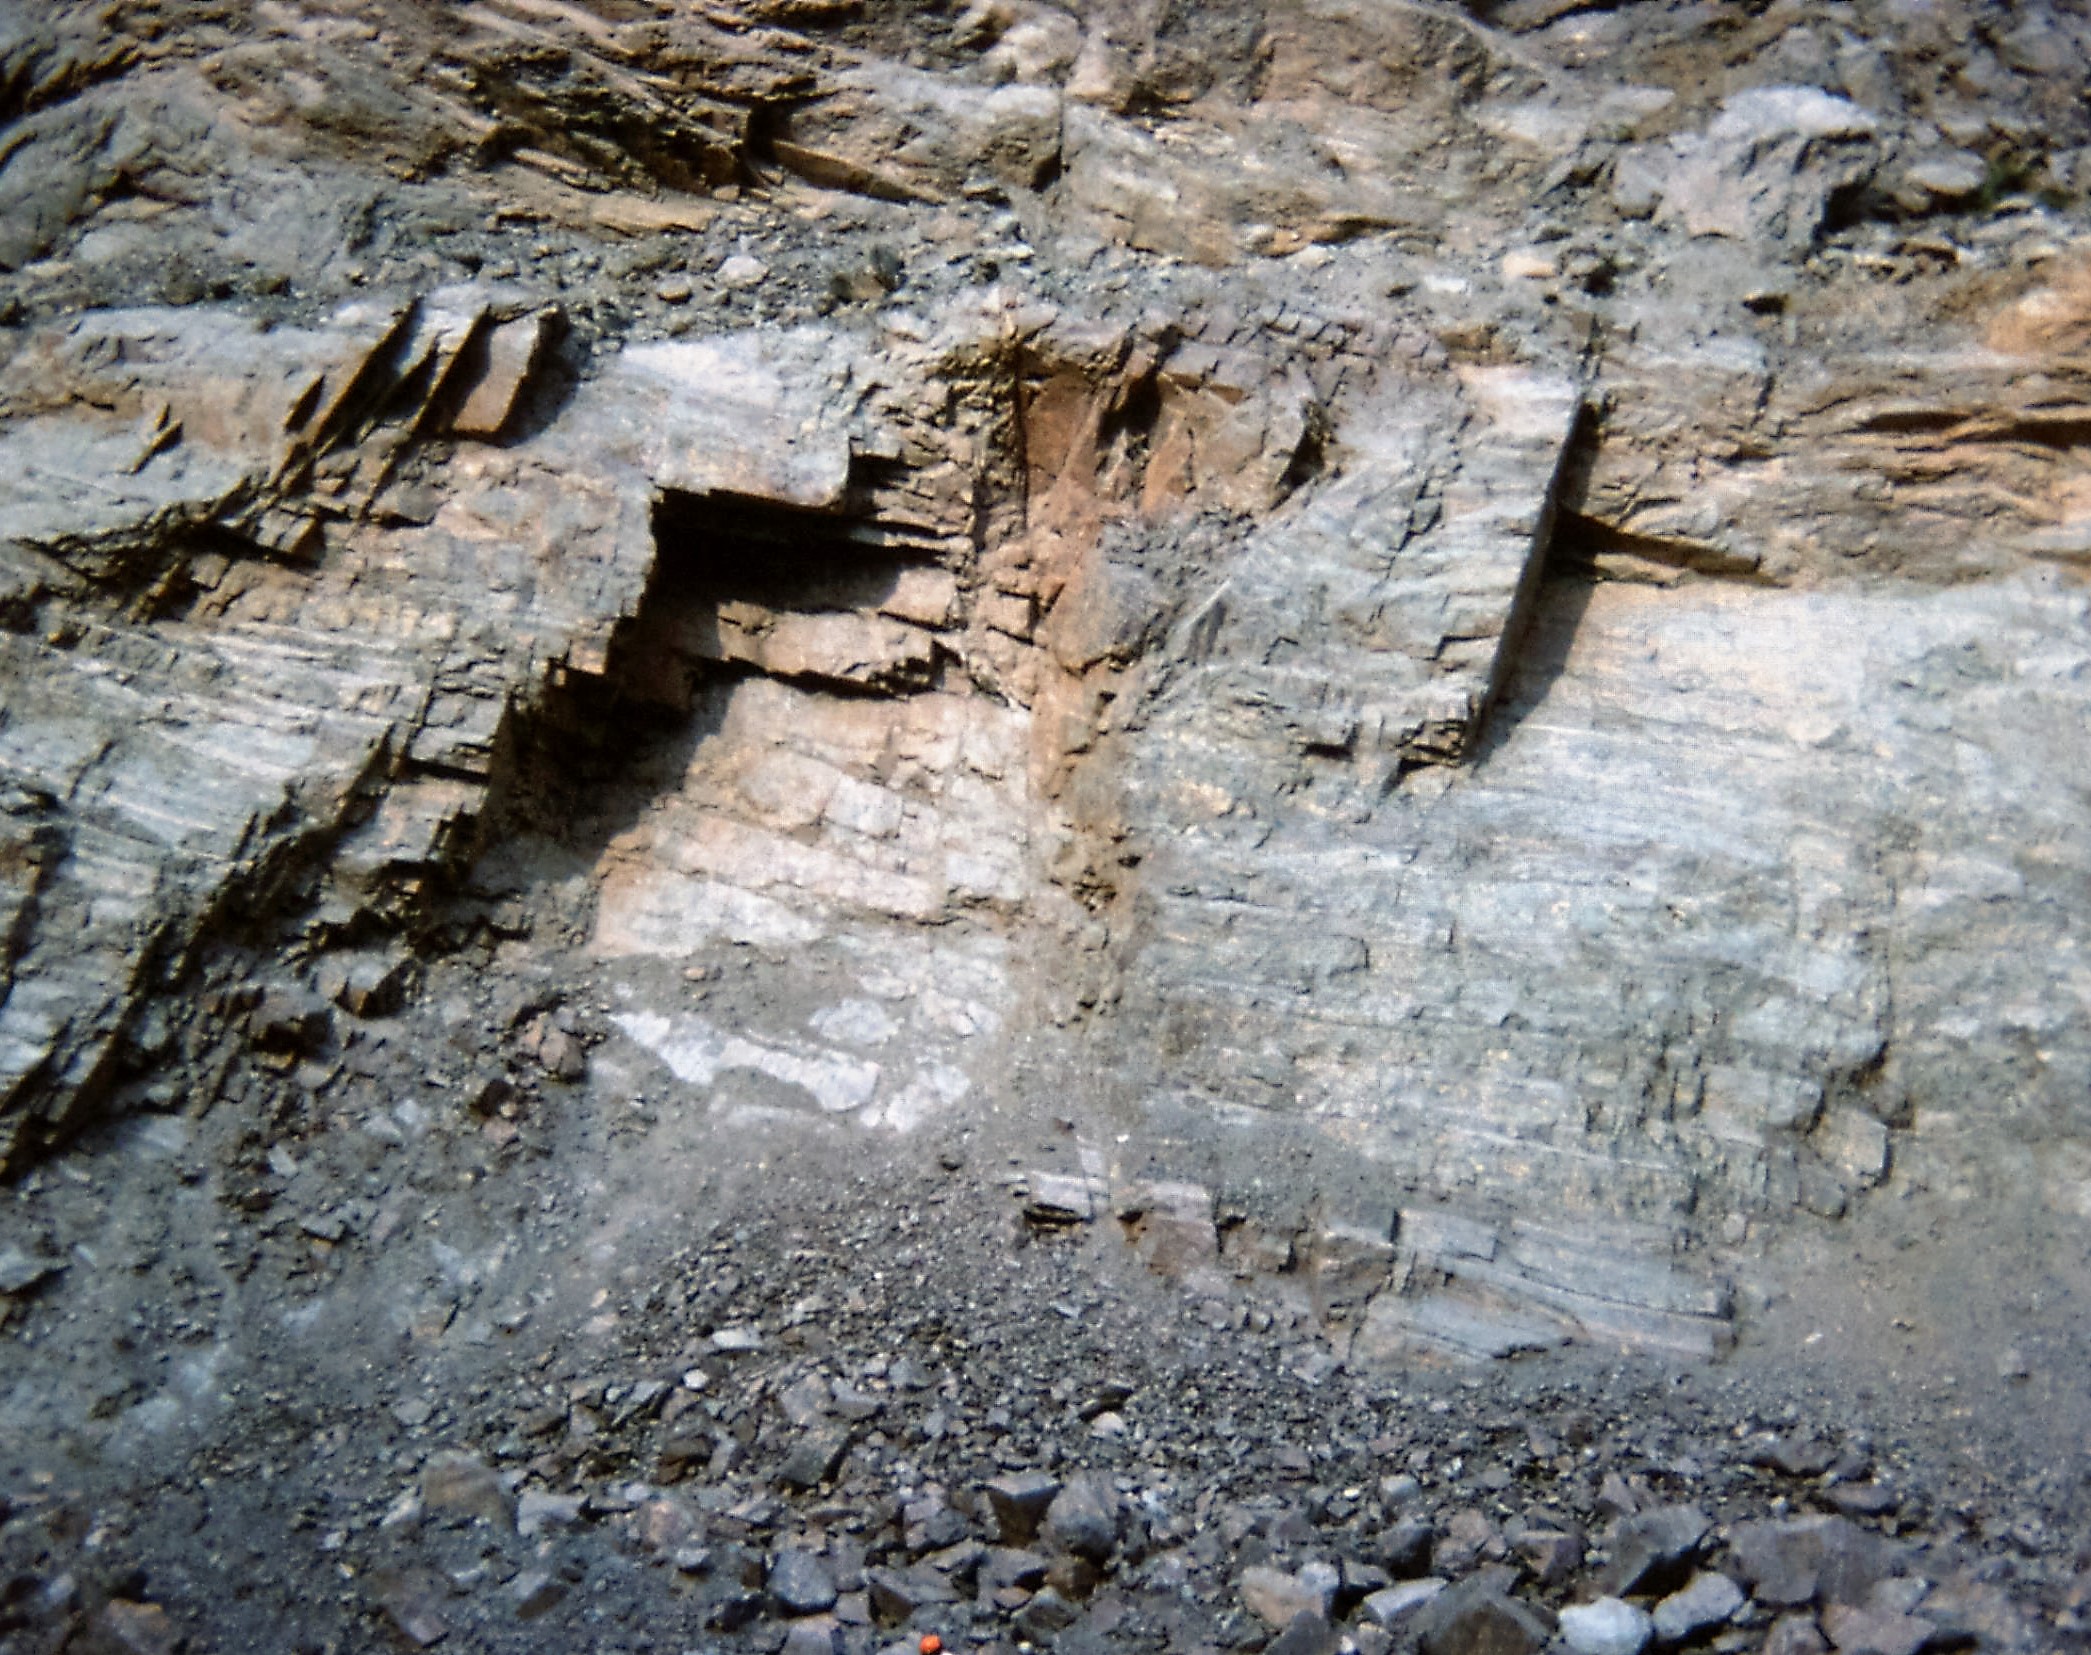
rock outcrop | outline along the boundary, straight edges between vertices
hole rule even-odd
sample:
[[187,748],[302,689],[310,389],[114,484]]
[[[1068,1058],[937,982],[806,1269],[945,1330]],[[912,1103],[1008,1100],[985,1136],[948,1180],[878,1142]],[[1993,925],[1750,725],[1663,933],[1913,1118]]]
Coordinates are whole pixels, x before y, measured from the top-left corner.
[[[842,4],[287,4],[141,4],[17,14],[0,34],[0,362],[0,1160],[16,1168],[109,1109],[211,1107],[243,1042],[287,1077],[325,1066],[332,1014],[385,1015],[407,980],[372,948],[432,959],[522,939],[616,997],[603,1057],[624,1086],[903,1131],[963,1111],[1050,1114],[1073,1082],[1119,1146],[1074,1170],[1122,1197],[1159,1269],[1281,1277],[1349,1353],[1499,1353],[1580,1338],[1707,1352],[1728,1339],[1736,1252],[1803,1212],[1834,1218],[1886,1179],[2091,1213],[2083,836],[2091,337],[2083,24],[1977,6],[1635,15],[1554,5],[976,6],[957,22]],[[723,955],[759,961],[761,989],[725,1018],[681,992]],[[309,1019],[214,964],[231,950],[316,999]]]

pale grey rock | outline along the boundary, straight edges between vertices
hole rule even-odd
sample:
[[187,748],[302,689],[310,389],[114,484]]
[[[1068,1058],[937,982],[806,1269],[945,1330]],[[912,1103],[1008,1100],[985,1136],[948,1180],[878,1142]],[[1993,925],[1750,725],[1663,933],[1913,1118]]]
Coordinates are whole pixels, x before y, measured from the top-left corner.
[[987,183],[1023,190],[1039,187],[1059,161],[1062,110],[1056,92],[1037,86],[970,87],[943,76],[883,65],[835,75],[822,99],[795,110],[781,126],[773,147],[783,163],[817,182],[900,200],[942,200]]
[[1449,1582],[1435,1577],[1424,1577],[1418,1579],[1403,1581],[1371,1594],[1363,1600],[1363,1610],[1376,1623],[1392,1631],[1446,1588]]
[[1333,1601],[1335,1582],[1257,1564],[1243,1570],[1238,1587],[1244,1607],[1274,1629],[1284,1629],[1302,1614],[1325,1618]]
[[1744,1606],[1745,1594],[1735,1582],[1719,1572],[1705,1571],[1695,1574],[1684,1587],[1658,1601],[1652,1614],[1656,1634],[1666,1642],[1678,1643],[1729,1620]]
[[544,1533],[574,1527],[581,1519],[585,1496],[577,1494],[557,1494],[539,1489],[524,1489],[517,1498],[515,1512],[516,1533],[523,1539],[534,1539]]
[[1558,1616],[1560,1634],[1575,1655],[1639,1655],[1655,1634],[1655,1626],[1647,1611],[1618,1598],[1609,1597],[1562,1609]]
[[1913,159],[1904,169],[1904,178],[1927,198],[1955,205],[1976,195],[1989,179],[1988,167],[1981,157],[1967,151],[1939,151]]
[[514,1522],[508,1490],[497,1472],[478,1456],[458,1451],[447,1451],[431,1456],[420,1476],[420,1495],[423,1506],[431,1512],[471,1518],[501,1528],[510,1528]]

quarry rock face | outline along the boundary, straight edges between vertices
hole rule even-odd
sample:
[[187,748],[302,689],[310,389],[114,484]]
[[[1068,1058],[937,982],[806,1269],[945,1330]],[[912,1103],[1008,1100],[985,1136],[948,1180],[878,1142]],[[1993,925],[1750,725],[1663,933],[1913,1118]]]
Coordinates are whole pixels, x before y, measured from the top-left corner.
[[[383,1147],[461,1131],[506,1165],[627,1117],[683,1135],[648,1168],[592,1141],[574,1186],[651,1188],[769,1132],[903,1159],[977,1133],[1015,1235],[1117,1246],[1173,1292],[1301,1330],[1350,1373],[1577,1348],[1715,1357],[1783,1296],[1777,1256],[1917,1199],[1946,1214],[1918,1245],[1979,1256],[1995,1214],[2068,1250],[2091,1220],[2091,859],[2082,735],[2091,712],[2091,27],[2066,8],[1975,5],[1112,4],[309,0],[259,5],[23,6],[0,23],[0,1165],[19,1180],[107,1139],[168,1146],[225,1133],[246,1212],[289,1202],[304,1247],[382,1246],[406,1219],[405,1190],[310,1147],[346,1122]],[[1646,1602],[1562,1615],[1573,1648],[1712,1639],[1744,1606],[1727,1576],[1686,1572]],[[1554,1624],[1473,1574],[1404,1634],[1431,1648],[1544,1647]],[[865,1589],[862,1563],[810,1545],[749,1567],[747,1612],[823,1616]],[[1264,1621],[1317,1650],[1369,1592],[1270,1567]],[[389,1614],[410,1643],[444,1637],[441,1592],[399,1575]],[[1004,1579],[1043,1639],[1095,1583]],[[829,1482],[854,1438],[810,1413],[797,1491]],[[1112,1567],[1122,1489],[1089,1493],[1084,1568]],[[908,1558],[870,1594],[896,1623],[939,1601]],[[74,1269],[32,1235],[22,1302]],[[534,1618],[562,1602],[552,1575],[516,1588]],[[476,1292],[514,1261],[442,1267]],[[676,1459],[732,1468],[709,1436]]]

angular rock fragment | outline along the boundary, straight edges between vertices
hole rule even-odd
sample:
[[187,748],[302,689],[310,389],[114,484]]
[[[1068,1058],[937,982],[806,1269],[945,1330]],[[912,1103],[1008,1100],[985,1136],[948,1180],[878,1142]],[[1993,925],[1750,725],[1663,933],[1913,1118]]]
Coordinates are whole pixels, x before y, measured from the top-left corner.
[[528,1569],[517,1575],[508,1588],[516,1617],[523,1620],[535,1620],[551,1612],[567,1597],[569,1588],[566,1583],[547,1569]]
[[1561,1636],[1575,1655],[1639,1655],[1656,1632],[1648,1612],[1613,1596],[1562,1609],[1557,1619]]
[[829,1570],[817,1555],[800,1548],[786,1548],[779,1551],[771,1562],[766,1581],[767,1589],[787,1614],[798,1616],[819,1614],[833,1608],[838,1596],[837,1586]]
[[1553,1637],[1554,1623],[1541,1611],[1508,1595],[1484,1573],[1440,1592],[1417,1616],[1413,1623],[1423,1655],[1537,1655]]
[[1712,1527],[1709,1519],[1699,1508],[1687,1505],[1670,1505],[1619,1520],[1608,1540],[1612,1556],[1599,1577],[1602,1585],[1611,1595],[1650,1589],[1666,1580],[1678,1577]]
[[422,1501],[427,1510],[472,1518],[504,1529],[511,1525],[509,1494],[498,1473],[477,1455],[452,1451],[433,1455],[423,1470],[420,1487]]
[[1812,1601],[1864,1605],[1875,1584],[1890,1572],[1881,1541],[1842,1517],[1806,1517],[1741,1523],[1730,1532],[1729,1546],[1735,1569],[1760,1602],[1777,1606],[1800,1606]]
[[1253,1566],[1243,1571],[1239,1586],[1243,1605],[1273,1629],[1285,1629],[1303,1614],[1326,1620],[1334,1595],[1334,1582],[1265,1566]]
[[995,1518],[1002,1543],[1009,1547],[1020,1548],[1031,1544],[1061,1488],[1059,1480],[1045,1473],[1033,1471],[1007,1474],[990,1480],[983,1489]]
[[1086,1475],[1071,1480],[1049,1503],[1042,1525],[1042,1536],[1060,1548],[1095,1563],[1106,1561],[1117,1545],[1124,1523],[1124,1511],[1116,1491],[1101,1477]]
[[1832,1647],[1842,1655],[1916,1655],[1934,1642],[1939,1630],[1936,1624],[1924,1617],[1844,1604],[1833,1604],[1822,1614],[1822,1625]]
[[1372,1594],[1364,1600],[1363,1609],[1373,1622],[1391,1631],[1401,1627],[1450,1584],[1440,1579],[1426,1577],[1404,1581]]
[[162,1605],[114,1597],[88,1615],[82,1648],[98,1655],[173,1655],[182,1643],[181,1634]]
[[1268,1655],[1333,1655],[1338,1646],[1338,1636],[1326,1616],[1309,1611],[1302,1611],[1291,1620],[1278,1635],[1265,1646]]
[[788,1486],[802,1489],[816,1487],[834,1477],[850,1447],[851,1434],[846,1424],[814,1425],[802,1430],[777,1471],[777,1479]]
[[873,1612],[885,1623],[904,1623],[924,1607],[955,1601],[957,1595],[945,1576],[931,1568],[919,1566],[905,1569],[879,1568],[866,1571],[866,1580]]
[[451,1627],[439,1608],[449,1594],[447,1584],[430,1569],[382,1570],[369,1577],[368,1590],[399,1636],[414,1648],[431,1648],[448,1637]]
[[486,331],[483,369],[449,422],[449,430],[457,436],[490,440],[500,437],[512,421],[547,347],[557,336],[561,320],[555,312],[545,311],[496,325]]
[[1014,1627],[1022,1635],[1035,1641],[1048,1640],[1072,1626],[1080,1619],[1081,1608],[1052,1586],[1048,1586],[1031,1597],[1013,1618]]
[[1683,1588],[1663,1598],[1654,1608],[1653,1621],[1657,1635],[1666,1642],[1682,1643],[1710,1628],[1726,1623],[1743,1607],[1746,1597],[1734,1581],[1717,1572],[1703,1571],[1694,1575]]
[[1827,1655],[1829,1648],[1812,1615],[1784,1615],[1775,1621],[1765,1640],[1764,1655]]

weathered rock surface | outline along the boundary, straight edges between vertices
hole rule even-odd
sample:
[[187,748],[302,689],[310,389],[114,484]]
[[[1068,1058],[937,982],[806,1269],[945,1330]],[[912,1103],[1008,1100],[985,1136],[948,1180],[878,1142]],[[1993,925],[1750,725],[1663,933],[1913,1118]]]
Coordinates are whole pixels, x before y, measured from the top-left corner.
[[[243,1012],[173,1018],[209,941],[298,917],[304,950],[416,926],[518,803],[516,755],[604,693],[704,728],[679,783],[597,847],[592,948],[613,969],[727,944],[890,959],[894,982],[965,984],[958,1016],[914,1020],[905,1063],[634,999],[617,1028],[686,1087],[751,1073],[830,1112],[903,1127],[1012,1089],[982,1058],[1051,1003],[1050,1037],[1138,1122],[1148,1152],[1208,1185],[1302,1131],[1395,1168],[1372,1225],[1393,1247],[1317,1308],[1362,1357],[1547,1348],[1569,1337],[1713,1351],[1731,1312],[1703,1246],[1788,1211],[1836,1214],[1899,1167],[1930,1183],[2008,1176],[2014,1150],[1947,1101],[2008,1084],[2014,1123],[2056,1122],[2043,1199],[2073,1209],[2082,1140],[2055,1110],[2091,1057],[2063,1030],[2028,1076],[2010,1051],[1945,1032],[1978,960],[2027,956],[2083,902],[2072,763],[2017,733],[2070,728],[2080,418],[2087,389],[2081,251],[2029,207],[1976,227],[1926,217],[1967,194],[1939,144],[1973,142],[1903,38],[1812,59],[1795,20],[1757,80],[1694,84],[1688,34],[1332,5],[1189,47],[1168,22],[982,14],[953,40],[981,63],[898,69],[812,13],[594,16],[485,5],[440,38],[409,10],[307,5],[236,39],[206,10],[126,56],[58,13],[12,38],[26,121],[5,175],[39,204],[17,251],[5,451],[12,875],[1,1119],[17,1162]],[[331,219],[359,176],[386,180],[429,228],[477,202],[560,231],[550,271],[497,255],[411,277],[396,242],[286,278],[214,220],[246,140],[192,123],[215,97],[278,123],[279,231]],[[219,302],[85,312],[62,296],[136,270],[126,188],[192,169],[149,232],[226,277]],[[712,238],[730,223],[758,285],[626,306],[617,235]],[[771,166],[787,201],[855,225],[825,289],[774,212],[739,195]],[[1856,319],[1835,298],[1883,258],[1913,281]],[[775,322],[708,332],[693,321],[774,287]],[[2074,25],[2057,21],[1998,62],[2063,62]],[[428,184],[388,181],[476,147],[505,159]],[[1585,204],[1567,244],[1532,227],[1559,190]],[[1203,1243],[1175,1221],[1158,1268],[1203,1268]],[[1423,254],[1403,234],[1452,216],[1466,239]],[[2061,128],[2022,176],[2074,177]],[[1230,1126],[1217,1166],[1184,1151],[1216,1115]],[[1970,742],[1997,774],[1973,791],[1952,783]],[[325,89],[299,105],[271,69],[295,63]],[[1553,564],[1647,584],[1541,584]],[[566,54],[551,83],[514,73],[541,52]]]
[[[1060,1332],[1092,1314],[1079,1271],[1125,1270],[1191,1322],[1271,1341],[1264,1369],[1340,1408],[1433,1362],[1599,1347],[1705,1359],[1757,1337],[1802,1364],[1868,1294],[1878,1371],[1903,1376],[1981,1350],[1982,1384],[2066,1415],[2091,1164],[2084,566],[2091,534],[2091,32],[2062,7],[1358,3],[896,7],[831,0],[307,0],[123,4],[8,8],[0,24],[0,1132],[21,1231],[0,1236],[0,1318],[25,1334],[10,1439],[207,1490],[185,1432],[299,1432],[265,1363],[293,1345],[350,1398],[426,1375],[252,1476],[302,1491],[286,1528],[408,1644],[579,1630],[621,1588],[588,1546],[674,1577],[685,1637],[849,1655],[940,1628],[1070,1647],[1534,1648],[1690,1640],[1865,1648],[2035,1636],[1978,1580],[1923,1594],[1891,1534],[1933,1520],[1866,1453],[1782,1438],[1737,1476],[1806,1478],[1808,1507],[1703,1504],[1707,1448],[1621,1452],[1616,1487],[1559,1442],[1291,1441],[1217,1419],[1189,1493],[1149,1448],[1187,1444],[1107,1362],[987,1402],[956,1377],[1013,1358],[1008,1306],[952,1289],[934,1325],[894,1308],[908,1281],[1009,1245],[1056,1285],[1009,1301]],[[823,1152],[841,1169],[815,1252],[882,1201],[872,1169],[930,1158],[970,1190],[855,1273],[753,1290],[744,1254],[674,1251]],[[145,1581],[69,1577],[38,1559],[88,1533],[23,1473],[20,1590],[48,1642],[172,1637]],[[351,1517],[312,1482],[375,1421],[414,1440]],[[1954,1523],[1995,1551],[2055,1552],[2053,1532],[1964,1501]],[[520,1340],[549,1368],[497,1429],[491,1363]],[[444,1568],[390,1549],[426,1528]],[[2083,1607],[2043,1580],[2045,1626]]]

